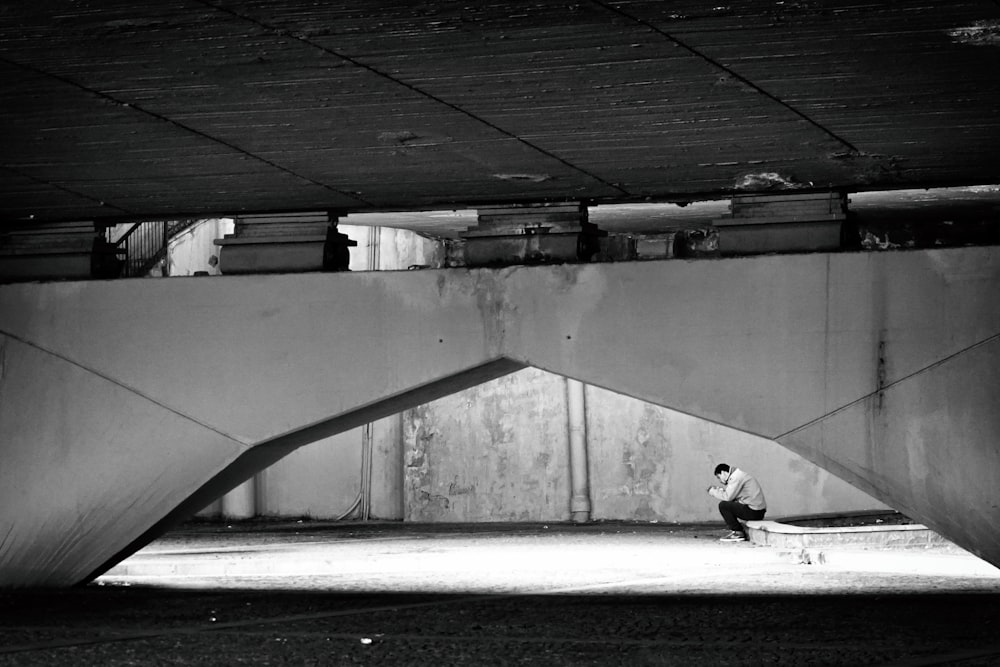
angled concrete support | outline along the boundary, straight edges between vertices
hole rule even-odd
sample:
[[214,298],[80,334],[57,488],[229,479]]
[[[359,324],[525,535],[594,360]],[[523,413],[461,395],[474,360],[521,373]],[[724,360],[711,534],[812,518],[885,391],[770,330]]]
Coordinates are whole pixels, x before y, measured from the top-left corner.
[[996,565],[1000,565],[1000,537],[992,527],[1000,519],[995,480],[1000,471],[1000,411],[996,411],[1000,382],[1000,248],[982,247],[905,253],[804,255],[693,262],[640,263],[553,269],[545,276],[516,272],[507,278],[507,303],[521,316],[504,340],[508,356],[540,368],[770,438],[907,514]]
[[530,365],[777,440],[999,566],[995,480],[1000,470],[1000,418],[994,408],[1000,387],[1000,252],[995,247],[903,253],[815,255],[470,270],[286,275],[0,286],[0,586],[69,585],[87,580],[296,447]]
[[65,586],[82,582],[297,447],[524,367],[501,356],[503,318],[472,275],[454,283],[442,272],[309,274],[7,285],[0,288],[0,451],[0,586]]

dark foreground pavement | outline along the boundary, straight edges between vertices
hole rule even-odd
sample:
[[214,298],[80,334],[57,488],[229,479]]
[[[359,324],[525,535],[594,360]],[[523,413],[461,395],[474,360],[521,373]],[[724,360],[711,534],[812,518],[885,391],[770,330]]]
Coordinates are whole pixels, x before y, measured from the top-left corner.
[[719,527],[650,525],[534,526],[504,524],[471,526],[259,524],[243,526],[188,526],[140,552],[94,584],[72,590],[14,592],[0,595],[0,665],[865,665],[1000,665],[1000,572],[956,549],[830,551],[823,563],[805,563],[794,554],[746,544],[719,544]]

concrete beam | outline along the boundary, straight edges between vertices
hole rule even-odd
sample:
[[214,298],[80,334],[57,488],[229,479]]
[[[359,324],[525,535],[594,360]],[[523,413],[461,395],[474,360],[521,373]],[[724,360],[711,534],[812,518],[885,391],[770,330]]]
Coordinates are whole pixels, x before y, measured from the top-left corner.
[[67,585],[85,581],[249,476],[303,444],[530,365],[777,440],[999,566],[1000,540],[993,531],[1000,422],[993,409],[1000,387],[998,337],[1000,333],[1000,249],[987,247],[901,253],[815,255],[467,270],[287,275],[9,285],[0,287],[0,420],[3,462],[0,477],[0,586]]

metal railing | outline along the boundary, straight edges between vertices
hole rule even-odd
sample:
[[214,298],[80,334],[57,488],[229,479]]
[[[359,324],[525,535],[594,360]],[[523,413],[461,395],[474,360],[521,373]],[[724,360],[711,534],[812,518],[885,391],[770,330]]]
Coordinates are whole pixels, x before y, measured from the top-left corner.
[[170,240],[184,230],[194,225],[198,220],[190,220],[174,221],[151,221],[135,223],[115,241],[115,254],[122,263],[121,277],[137,277],[147,275],[158,263],[163,262],[163,276],[168,276],[168,266],[165,261]]

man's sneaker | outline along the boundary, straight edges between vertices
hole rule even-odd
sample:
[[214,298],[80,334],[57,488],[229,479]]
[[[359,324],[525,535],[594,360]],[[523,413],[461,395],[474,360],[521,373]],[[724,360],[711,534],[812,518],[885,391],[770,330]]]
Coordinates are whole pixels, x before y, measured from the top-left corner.
[[729,534],[719,539],[724,542],[740,542],[747,541],[747,537],[743,534],[732,530]]

